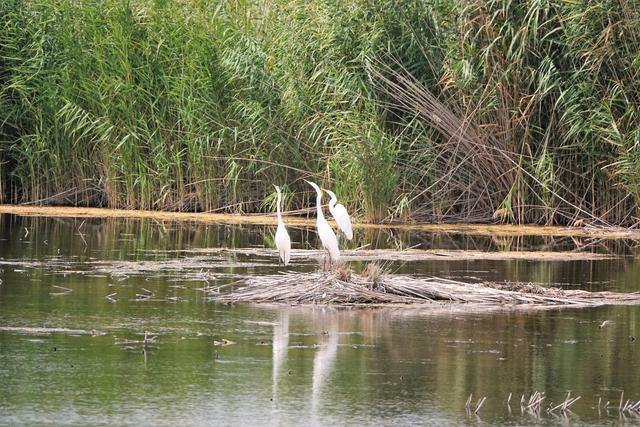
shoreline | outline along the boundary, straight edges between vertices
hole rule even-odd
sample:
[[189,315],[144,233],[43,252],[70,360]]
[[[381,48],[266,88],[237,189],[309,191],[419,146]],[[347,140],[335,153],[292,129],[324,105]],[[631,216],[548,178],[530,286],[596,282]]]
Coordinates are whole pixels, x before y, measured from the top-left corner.
[[[276,214],[233,214],[154,211],[83,207],[49,206],[0,205],[0,214],[12,214],[20,216],[38,216],[92,218],[118,218],[151,219],[171,221],[187,221],[203,223],[244,224],[251,225],[277,225]],[[620,228],[598,228],[574,227],[498,224],[447,224],[413,223],[377,224],[365,223],[353,223],[354,228],[365,229],[393,229],[411,231],[417,231],[474,235],[531,236],[588,237],[611,239],[629,239],[640,240],[640,230],[632,230]],[[285,221],[288,226],[315,226],[315,217],[304,218],[297,216],[284,216]]]

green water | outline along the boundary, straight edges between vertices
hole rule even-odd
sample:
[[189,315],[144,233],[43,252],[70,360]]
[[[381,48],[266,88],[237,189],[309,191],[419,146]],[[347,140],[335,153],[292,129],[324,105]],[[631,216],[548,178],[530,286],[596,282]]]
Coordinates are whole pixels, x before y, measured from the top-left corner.
[[[621,416],[617,408],[622,389],[628,399],[640,400],[639,352],[636,326],[640,308],[623,306],[543,311],[509,311],[486,314],[454,310],[430,314],[429,310],[227,305],[218,304],[197,288],[232,282],[243,276],[278,272],[275,258],[199,253],[204,248],[270,246],[272,227],[211,226],[143,220],[28,218],[3,215],[0,224],[0,424],[47,425],[354,425],[569,424],[613,425],[639,422],[631,413]],[[404,273],[496,280],[518,280],[595,290],[640,291],[640,273],[631,242],[603,242],[592,250],[617,252],[627,256],[613,260],[558,262],[499,261],[450,262],[444,261],[392,264],[387,268]],[[415,235],[388,230],[359,235],[350,246],[447,248],[497,250],[506,248],[538,250],[572,249],[572,240],[532,237],[512,239],[435,234]],[[547,395],[539,415],[520,411],[520,397],[542,390]],[[568,391],[581,398],[566,416],[546,414],[549,403],[562,401]],[[290,230],[296,248],[316,245],[312,229]],[[464,406],[469,395],[488,398],[477,415],[468,413]],[[318,268],[312,261],[299,261],[290,268],[307,272]],[[597,408],[599,398],[615,407],[608,411]],[[213,345],[224,338],[236,343],[228,346]],[[155,338],[144,348],[144,332]],[[511,392],[511,412],[506,403]]]

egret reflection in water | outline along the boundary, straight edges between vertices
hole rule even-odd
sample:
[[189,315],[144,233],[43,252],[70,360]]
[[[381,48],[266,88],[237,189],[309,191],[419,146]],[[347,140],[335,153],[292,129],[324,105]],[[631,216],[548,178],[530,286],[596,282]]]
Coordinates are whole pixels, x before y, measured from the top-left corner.
[[280,379],[282,367],[287,356],[289,341],[289,312],[286,310],[281,310],[277,321],[273,328],[273,341],[272,350],[273,366],[272,370],[273,394],[273,403],[277,402],[277,396],[279,380]]
[[339,339],[339,327],[336,316],[331,314],[327,315],[323,309],[322,316],[322,335],[320,346],[314,357],[311,405],[313,416],[317,413],[319,402],[322,396],[322,391],[333,368],[336,358]]

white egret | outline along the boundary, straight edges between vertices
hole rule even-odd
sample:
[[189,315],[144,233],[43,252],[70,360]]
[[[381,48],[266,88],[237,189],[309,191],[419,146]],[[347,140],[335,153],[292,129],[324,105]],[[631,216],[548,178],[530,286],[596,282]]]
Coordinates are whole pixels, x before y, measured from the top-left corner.
[[353,236],[352,225],[351,220],[347,211],[345,207],[341,203],[336,204],[337,200],[336,195],[332,191],[324,189],[331,198],[329,205],[329,210],[335,220],[337,224],[339,229],[344,233],[348,240],[352,240]]
[[323,247],[329,252],[330,260],[332,261],[336,261],[340,258],[340,253],[337,239],[333,230],[325,218],[321,206],[322,193],[321,189],[314,182],[306,181],[316,190],[317,196],[317,217],[316,224],[318,236],[319,236]]
[[285,227],[281,214],[280,206],[281,204],[281,192],[278,186],[274,185],[277,193],[277,219],[278,223],[277,230],[275,236],[275,242],[279,255],[283,262],[285,266],[289,263],[291,252],[291,241],[288,233]]

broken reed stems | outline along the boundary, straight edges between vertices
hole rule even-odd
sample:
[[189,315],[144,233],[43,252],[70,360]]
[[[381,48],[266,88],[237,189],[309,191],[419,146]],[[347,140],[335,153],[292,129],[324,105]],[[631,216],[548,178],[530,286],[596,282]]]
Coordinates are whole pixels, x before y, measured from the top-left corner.
[[[520,404],[522,414],[526,412],[539,416],[542,403],[546,397],[544,392],[535,391],[527,398],[525,394],[521,394]],[[571,392],[567,392],[565,399],[560,403],[554,406],[550,406],[546,411],[547,414],[553,414],[557,411],[564,413],[571,412],[570,407],[583,397],[581,396],[571,397]],[[622,392],[620,398],[618,409],[620,413],[628,413],[636,416],[640,416],[640,400],[634,402],[630,399],[624,400],[624,392]],[[465,410],[469,413],[477,414],[487,399],[486,397],[479,399],[475,405],[472,405],[473,397],[473,392],[468,397],[465,403]],[[610,400],[602,406],[602,396],[599,396],[597,404],[597,409],[609,409]],[[512,393],[509,393],[506,402],[509,413],[511,415],[511,408],[510,404],[512,397]]]
[[[541,408],[541,404],[545,399],[545,393],[536,391],[527,399],[525,394],[521,394],[520,404],[522,412],[530,412],[538,414]],[[636,401],[630,399],[624,400],[624,391],[622,391],[620,397],[617,409],[621,414],[625,413],[637,416],[640,416],[640,400]],[[550,405],[546,412],[552,414],[559,410],[561,413],[570,412],[570,407],[583,397],[581,396],[571,397],[571,392],[567,392],[565,399],[560,403],[556,405]],[[607,410],[612,409],[608,400],[603,406],[602,401],[602,396],[599,396],[596,407],[599,412],[601,408]],[[511,413],[510,403],[513,393],[509,393],[507,400],[507,407]],[[467,401],[467,407],[471,402],[471,395]]]
[[49,294],[52,296],[61,296],[69,294],[71,291],[72,293],[72,289],[57,285],[52,285],[53,288],[61,289],[63,291],[61,292],[50,292]]
[[[478,414],[482,406],[485,402],[487,398],[484,396],[477,401],[473,410],[473,414]],[[471,393],[468,398],[465,404],[465,408],[468,413],[471,413],[472,407],[471,409],[471,404],[473,396],[473,393]]]
[[571,398],[571,393],[569,392],[568,391],[567,396],[563,402],[553,407],[550,407],[547,411],[548,413],[552,413],[558,409],[559,409],[563,412],[567,411],[569,407],[570,406],[581,398],[581,396],[578,396],[574,398]]
[[154,296],[155,295],[154,292],[151,291],[145,288],[141,288],[144,293],[145,291],[145,294],[135,293],[136,297],[135,301],[144,300],[148,300]]
[[485,397],[487,396],[483,397],[477,402],[475,412],[474,410],[474,414],[477,414],[486,400],[487,398]]
[[524,408],[526,410],[530,410],[536,412],[538,412],[540,408],[542,402],[545,398],[544,393],[541,393],[537,391],[535,391],[530,397],[528,403]]
[[[621,414],[626,412],[627,413],[635,415],[640,415],[640,400],[635,402],[630,399],[624,400],[624,389],[621,393],[618,408],[618,410]],[[603,408],[608,410],[610,408],[609,404],[611,402],[607,401]],[[599,409],[601,400],[599,400],[598,407]]]

